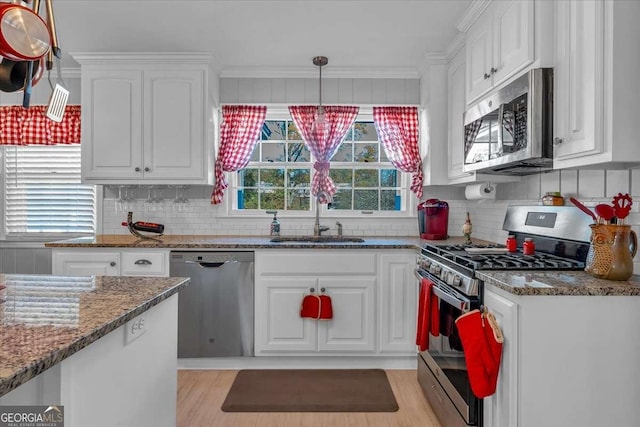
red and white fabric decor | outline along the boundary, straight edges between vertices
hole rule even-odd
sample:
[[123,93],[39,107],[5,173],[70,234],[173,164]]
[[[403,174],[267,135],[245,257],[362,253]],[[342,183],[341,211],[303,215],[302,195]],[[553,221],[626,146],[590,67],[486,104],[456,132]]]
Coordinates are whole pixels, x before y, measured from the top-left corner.
[[404,172],[413,174],[410,188],[416,195],[419,200],[422,196],[422,185],[423,181],[422,162],[418,144],[419,134],[418,112],[417,107],[410,107],[392,106],[390,107],[373,107],[373,117],[379,140],[383,146],[386,154],[393,166]]
[[220,127],[220,139],[219,152],[215,164],[215,171],[216,183],[211,198],[212,205],[222,203],[224,191],[229,185],[223,172],[234,172],[245,168],[249,161],[252,153],[259,138],[262,127],[265,121],[267,106],[233,105],[225,105],[222,110],[223,118]]
[[20,106],[0,106],[0,145],[44,145],[67,144],[79,144],[81,140],[81,105],[67,105],[62,122],[58,123],[46,117],[47,105],[36,105],[27,109]]
[[[331,196],[336,192],[336,188],[329,175],[330,161],[344,138],[347,132],[354,122],[360,107],[352,106],[323,106],[325,126],[321,127],[314,126],[318,113],[318,106],[289,106],[289,112],[306,145],[316,160],[314,164],[315,173],[311,185],[311,193],[314,197],[323,192]],[[326,197],[322,197],[319,203],[327,203]]]

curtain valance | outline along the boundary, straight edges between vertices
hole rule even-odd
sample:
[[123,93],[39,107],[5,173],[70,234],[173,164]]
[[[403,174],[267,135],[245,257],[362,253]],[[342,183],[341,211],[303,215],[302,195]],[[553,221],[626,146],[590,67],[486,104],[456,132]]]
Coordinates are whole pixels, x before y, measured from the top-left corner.
[[26,109],[21,106],[0,106],[0,145],[43,145],[66,144],[79,144],[81,140],[81,105],[67,105],[65,111],[62,122],[58,123],[46,117],[47,105],[37,105]]

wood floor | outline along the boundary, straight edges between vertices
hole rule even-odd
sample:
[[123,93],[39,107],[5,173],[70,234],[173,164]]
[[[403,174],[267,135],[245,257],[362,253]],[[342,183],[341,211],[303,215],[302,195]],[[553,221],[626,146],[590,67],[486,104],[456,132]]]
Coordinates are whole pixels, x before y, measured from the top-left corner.
[[224,370],[178,370],[177,427],[228,427],[338,427],[342,426],[369,427],[441,427],[430,407],[424,398],[417,382],[416,370],[387,370],[386,372],[400,410],[390,413],[224,413],[220,408],[238,371]]

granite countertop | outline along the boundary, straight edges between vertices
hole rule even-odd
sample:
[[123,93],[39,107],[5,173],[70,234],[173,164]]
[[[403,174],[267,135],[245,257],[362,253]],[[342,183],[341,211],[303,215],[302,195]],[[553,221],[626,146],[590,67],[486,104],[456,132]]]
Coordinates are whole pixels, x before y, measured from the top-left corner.
[[0,397],[129,321],[177,292],[189,283],[189,278],[126,277],[90,276],[76,277],[41,275],[18,275],[0,274]]
[[533,271],[513,270],[511,271],[480,271],[476,272],[478,278],[484,281],[485,285],[492,285],[516,295],[531,296],[541,295],[558,296],[568,295],[573,296],[640,296],[640,276],[634,275],[627,281],[616,281],[599,279],[583,271]]
[[131,235],[100,235],[93,237],[79,238],[46,243],[46,247],[56,248],[65,247],[108,247],[131,248],[154,248],[219,249],[279,249],[307,248],[342,249],[418,249],[427,242],[442,244],[463,243],[464,237],[451,237],[447,240],[431,241],[425,240],[415,237],[399,237],[357,236],[363,238],[365,242],[301,242],[297,241],[291,242],[271,242],[271,236],[228,236],[206,235],[164,235],[155,240],[141,240]]

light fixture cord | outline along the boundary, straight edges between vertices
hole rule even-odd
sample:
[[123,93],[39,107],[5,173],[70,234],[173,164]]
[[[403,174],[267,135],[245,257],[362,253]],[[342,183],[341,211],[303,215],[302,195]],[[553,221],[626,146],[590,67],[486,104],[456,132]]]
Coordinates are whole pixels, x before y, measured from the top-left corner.
[[320,65],[319,68],[319,106],[321,110],[322,108],[322,65]]

